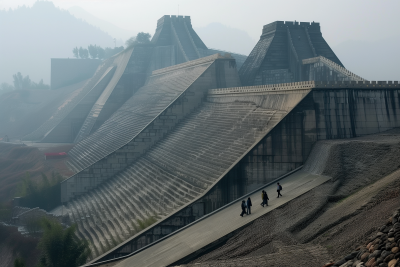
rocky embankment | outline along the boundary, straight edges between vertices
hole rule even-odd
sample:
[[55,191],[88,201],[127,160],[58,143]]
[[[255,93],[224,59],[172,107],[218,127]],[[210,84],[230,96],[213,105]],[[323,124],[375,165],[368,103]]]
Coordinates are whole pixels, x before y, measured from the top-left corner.
[[325,265],[325,267],[331,266],[350,267],[396,267],[400,266],[400,209],[398,209],[389,219],[386,224],[381,226],[377,232],[369,238],[365,245],[361,246],[356,250],[338,262]]
[[[217,266],[248,266],[293,267],[303,266],[312,267],[322,267],[330,259],[337,263],[344,264],[351,260],[350,267],[359,260],[357,257],[362,248],[355,250],[361,243],[366,245],[375,240],[378,227],[387,223],[387,220],[400,205],[400,144],[400,128],[384,133],[351,139],[319,141],[316,145],[302,170],[315,174],[322,174],[333,178],[329,181],[323,184],[259,218],[232,236],[224,243],[203,254],[184,265],[200,267]],[[341,258],[354,250],[354,254],[350,255],[342,262]],[[371,259],[368,254],[367,260],[355,264],[366,264]],[[376,263],[381,256],[374,256]],[[391,261],[385,262],[386,257],[381,261],[387,264]],[[387,229],[386,236],[393,226]],[[373,265],[369,262],[367,266],[381,266]],[[273,206],[273,197],[270,202]],[[372,239],[371,234],[376,235]]]

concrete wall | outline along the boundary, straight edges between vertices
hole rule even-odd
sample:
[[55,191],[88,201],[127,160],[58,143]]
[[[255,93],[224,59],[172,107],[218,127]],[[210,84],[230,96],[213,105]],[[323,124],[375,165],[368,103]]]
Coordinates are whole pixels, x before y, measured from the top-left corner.
[[[147,124],[133,139],[116,150],[111,152],[105,157],[86,168],[63,182],[61,188],[61,201],[65,202],[81,194],[86,192],[102,183],[124,169],[142,155],[175,126],[179,122],[187,115],[200,105],[204,99],[209,88],[219,88],[235,86],[240,84],[236,69],[235,61],[232,59],[216,59],[207,69],[207,70],[164,110]],[[107,147],[107,144],[103,144],[103,149]],[[148,112],[152,111],[150,106]],[[185,78],[184,72],[182,78]],[[146,90],[145,86],[142,90]]]
[[320,57],[316,57],[302,60],[302,80],[325,81],[364,81],[366,80],[332,61],[322,56],[318,56]]
[[80,82],[93,76],[96,70],[99,66],[103,60],[95,59],[75,59],[55,58],[51,58],[51,89],[57,89],[63,87]]
[[[207,214],[251,191],[300,166],[304,164],[315,142],[319,140],[348,138],[381,132],[396,127],[400,127],[400,121],[396,118],[400,117],[400,87],[399,83],[373,82],[337,82],[329,83],[319,82],[309,93],[305,92],[304,97],[296,107],[280,120],[274,128],[267,134],[236,164],[202,197],[183,208],[175,214],[125,243],[97,260],[97,262],[108,260],[126,255],[194,221],[202,214]],[[290,86],[265,87],[261,86],[226,89],[225,95],[220,95],[221,100],[232,101],[233,97],[238,101],[259,101],[259,104],[275,108],[284,103],[276,99],[272,101],[267,100],[265,92],[269,94],[278,93],[272,91],[297,89],[292,92],[304,90],[310,87],[305,83],[295,83]],[[290,100],[286,103],[296,103]]]
[[[342,67],[344,67],[322,36],[319,23],[281,21],[277,21],[264,26],[260,39],[239,71],[242,84],[248,86],[254,85],[271,84],[278,82],[288,82],[311,81],[306,77],[302,77],[302,60],[308,58],[319,56],[323,56]],[[274,73],[278,71],[281,73]]]

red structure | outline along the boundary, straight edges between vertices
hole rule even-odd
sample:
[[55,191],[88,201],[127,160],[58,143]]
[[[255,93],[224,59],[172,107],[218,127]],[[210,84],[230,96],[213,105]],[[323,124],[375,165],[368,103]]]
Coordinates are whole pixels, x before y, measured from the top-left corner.
[[59,152],[55,153],[46,153],[44,154],[45,156],[46,161],[48,159],[55,159],[62,158],[67,156],[67,153],[65,152]]

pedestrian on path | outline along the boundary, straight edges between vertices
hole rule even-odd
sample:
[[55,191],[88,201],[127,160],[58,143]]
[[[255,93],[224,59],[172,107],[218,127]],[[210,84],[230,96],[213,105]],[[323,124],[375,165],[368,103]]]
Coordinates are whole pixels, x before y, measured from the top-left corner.
[[283,190],[282,186],[278,183],[277,184],[278,199],[280,195],[281,196],[282,196],[280,192],[282,190]]
[[260,205],[264,207],[264,192],[265,192],[263,189],[261,195],[262,201]]
[[246,203],[244,199],[241,204],[242,212],[240,215],[242,218],[244,213],[245,215],[246,213]]
[[265,204],[267,207],[268,205],[268,201],[269,199],[266,191],[263,191],[263,208]]
[[248,215],[251,214],[251,209],[252,203],[250,197],[248,197],[247,202],[247,213]]

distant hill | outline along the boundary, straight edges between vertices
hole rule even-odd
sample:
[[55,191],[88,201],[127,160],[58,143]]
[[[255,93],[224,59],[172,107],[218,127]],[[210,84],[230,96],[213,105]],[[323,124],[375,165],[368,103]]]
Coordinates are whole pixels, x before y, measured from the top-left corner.
[[199,36],[203,41],[208,48],[212,48],[247,55],[249,54],[256,44],[258,40],[252,39],[249,34],[245,31],[234,28],[224,25],[220,23],[215,22],[203,27],[193,27]]
[[75,6],[68,9],[71,14],[80,19],[84,20],[90,24],[99,28],[107,33],[113,37],[117,39],[117,46],[123,46],[128,39],[133,36],[136,36],[138,32],[125,29],[119,27],[107,21],[98,18],[93,15],[82,8],[78,6]]
[[73,57],[72,48],[76,46],[86,47],[91,44],[96,44],[104,47],[108,46],[113,48],[114,44],[113,37],[85,21],[76,18],[67,11],[56,8],[52,2],[44,1],[38,1],[31,7],[27,7],[23,6],[13,10],[0,10],[0,57],[1,61],[0,68],[0,83],[5,82],[12,83],[12,75],[20,71],[24,75],[29,75],[31,79],[36,82],[43,78],[44,82],[50,84],[50,58],[62,58]]
[[400,58],[400,54],[398,50],[400,46],[400,36],[394,36],[389,39],[384,39],[376,40],[370,39],[366,41],[362,40],[348,40],[332,48],[346,68],[358,75],[368,80],[376,80],[385,81],[389,80],[393,81],[400,80],[400,70],[399,66]]

